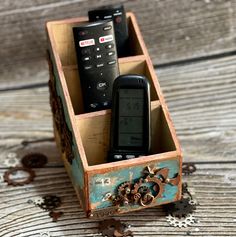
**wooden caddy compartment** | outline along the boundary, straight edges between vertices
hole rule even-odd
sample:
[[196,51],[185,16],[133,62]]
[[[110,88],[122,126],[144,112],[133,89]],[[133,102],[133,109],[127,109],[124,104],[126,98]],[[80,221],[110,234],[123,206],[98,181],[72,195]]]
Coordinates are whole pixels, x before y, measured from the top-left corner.
[[131,56],[119,59],[120,74],[141,74],[147,77],[151,86],[151,100],[152,142],[150,155],[128,160],[110,163],[105,162],[109,146],[110,119],[111,111],[107,110],[89,113],[84,113],[78,72],[72,31],[72,27],[86,21],[88,18],[79,18],[48,22],[47,27],[49,42],[50,81],[49,79],[50,99],[53,115],[54,131],[57,143],[60,149],[65,166],[82,206],[88,217],[104,217],[109,215],[131,211],[172,202],[180,199],[181,195],[182,161],[182,155],[179,143],[153,67],[133,13],[126,13],[129,27]]

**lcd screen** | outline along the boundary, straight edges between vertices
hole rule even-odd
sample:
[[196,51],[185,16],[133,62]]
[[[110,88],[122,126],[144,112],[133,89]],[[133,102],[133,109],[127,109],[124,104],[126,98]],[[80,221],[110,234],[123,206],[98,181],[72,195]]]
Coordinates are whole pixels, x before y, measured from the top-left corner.
[[118,146],[131,147],[139,147],[143,146],[143,120],[144,114],[143,116],[144,106],[144,89],[119,89],[119,103],[118,134]]

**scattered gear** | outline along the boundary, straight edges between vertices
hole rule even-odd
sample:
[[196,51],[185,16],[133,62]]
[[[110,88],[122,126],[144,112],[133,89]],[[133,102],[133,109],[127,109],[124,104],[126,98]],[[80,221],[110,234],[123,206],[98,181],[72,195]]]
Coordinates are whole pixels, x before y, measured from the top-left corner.
[[[32,170],[28,168],[24,167],[14,167],[16,168],[11,168],[4,173],[4,181],[8,183],[8,185],[18,186],[22,186],[23,185],[28,184],[34,180],[35,176],[35,172]],[[13,180],[10,176],[14,174],[19,171],[22,171],[28,173],[28,177],[23,180],[19,181],[15,180]]]
[[99,225],[100,230],[103,236],[110,237],[128,237],[128,236],[132,237],[133,235],[131,231],[130,230],[126,231],[125,232],[125,228],[128,227],[124,224],[122,224],[120,220],[117,220],[112,218],[112,219],[105,220],[100,222]]
[[41,197],[37,197],[39,198],[35,198],[33,201],[34,204],[37,205],[41,205],[44,201],[45,200]]
[[51,211],[49,214],[50,218],[51,216],[53,220],[53,222],[57,222],[57,221],[64,213],[60,211],[61,212],[57,212]]
[[170,213],[166,218],[168,223],[169,223],[170,226],[179,227],[179,228],[183,227],[187,228],[185,227],[192,226],[195,222],[196,224],[196,218],[190,214],[185,217],[179,218],[176,217],[171,215]]
[[172,214],[173,216],[181,218],[186,216],[190,214],[195,210],[196,210],[196,206],[189,203],[190,201],[190,199],[188,198],[183,198],[180,200],[166,205],[166,209],[168,214]]
[[43,202],[41,204],[37,204],[37,206],[38,206],[42,209],[47,211],[51,211],[60,206],[61,205],[61,201],[60,197],[58,197],[54,195],[47,195],[43,197]]
[[196,171],[196,167],[194,163],[183,163],[182,168],[182,173],[185,175],[189,175],[195,172]]
[[22,159],[21,161],[24,167],[31,168],[41,168],[48,162],[48,158],[44,154],[38,153],[28,153],[30,154],[25,155]]
[[112,218],[113,219],[104,220],[99,223],[99,229],[100,229],[103,236],[111,237],[115,237],[114,236],[115,229],[116,230],[120,231],[121,229],[123,232],[123,227],[121,222],[119,221],[121,220],[117,220]]
[[16,154],[14,153],[10,153],[6,156],[8,157],[4,160],[4,165],[7,167],[15,167],[19,165],[20,163],[18,159],[17,158]]

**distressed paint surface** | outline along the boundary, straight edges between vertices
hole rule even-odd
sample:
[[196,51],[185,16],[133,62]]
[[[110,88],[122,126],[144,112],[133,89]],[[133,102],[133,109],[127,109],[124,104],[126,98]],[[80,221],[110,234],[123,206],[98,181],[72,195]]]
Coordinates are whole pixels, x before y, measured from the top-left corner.
[[56,87],[57,93],[61,98],[62,101],[65,118],[67,124],[69,129],[72,133],[73,138],[73,142],[72,149],[74,154],[74,158],[71,165],[71,169],[70,169],[73,179],[74,184],[75,184],[81,188],[79,189],[83,189],[84,185],[84,171],[80,157],[78,150],[77,144],[75,143],[74,132],[72,128],[71,122],[69,116],[69,115],[66,104],[60,81],[58,72],[55,65],[55,61],[50,47],[50,57],[52,61],[53,67],[53,71],[56,82]]
[[[116,194],[117,187],[121,184],[128,181],[130,182],[137,181],[139,178],[144,177],[143,172],[144,168],[149,164],[140,166],[132,167],[128,167],[118,170],[114,171],[104,174],[97,174],[93,176],[90,180],[89,188],[91,208],[93,209],[100,208],[104,208],[112,206],[112,201],[103,199],[107,193]],[[158,168],[169,168],[168,178],[173,178],[179,171],[179,160],[176,158],[175,160],[171,160],[160,162],[154,163],[154,166]],[[163,202],[169,202],[173,200],[178,192],[178,186],[173,186],[169,184],[165,184],[162,198],[157,199],[155,203],[160,204]],[[139,205],[129,205],[124,208],[136,209]]]

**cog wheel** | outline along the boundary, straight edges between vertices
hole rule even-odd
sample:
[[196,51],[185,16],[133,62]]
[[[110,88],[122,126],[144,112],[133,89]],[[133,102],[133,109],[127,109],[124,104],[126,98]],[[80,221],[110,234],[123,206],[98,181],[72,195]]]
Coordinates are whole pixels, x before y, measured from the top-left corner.
[[189,175],[193,173],[197,170],[195,164],[193,163],[184,163],[182,166],[182,173],[185,175]]
[[131,192],[131,190],[132,186],[131,188],[132,184],[129,182],[125,182],[119,186],[118,189],[118,194],[121,196],[125,196],[130,194]]
[[131,195],[132,191],[132,184],[129,182],[125,182],[119,186],[118,189],[118,196],[117,200],[119,200],[120,204],[127,205],[132,201],[132,193]]
[[196,206],[190,204],[190,199],[188,198],[182,198],[182,199],[173,203],[167,204],[165,207],[167,211],[168,214],[172,214],[172,215],[180,218],[184,217],[193,212],[196,208]]
[[170,226],[182,228],[183,227],[185,228],[189,226],[192,226],[196,221],[195,217],[194,217],[190,214],[185,217],[180,218],[173,216],[170,214],[166,217],[166,219]]
[[33,201],[33,202],[35,205],[39,205],[43,204],[44,200],[42,197],[37,197],[39,198],[35,198]]
[[120,232],[123,232],[124,231],[124,227],[120,221],[121,220],[117,220],[113,218],[105,220],[104,220],[99,223],[99,228],[103,236],[112,237],[113,237],[116,230]]
[[15,167],[19,165],[20,163],[18,159],[16,158],[18,157],[7,157],[4,161],[4,165],[7,167]]
[[[4,181],[8,183],[8,185],[18,186],[22,186],[26,184],[28,184],[34,180],[35,176],[35,172],[33,170],[23,167],[13,167],[15,168],[11,168],[4,173]],[[23,180],[15,180],[10,176],[17,172],[17,171],[22,171],[28,173],[28,177]]]
[[24,167],[31,168],[41,168],[46,164],[48,160],[47,156],[43,155],[45,154],[37,153],[30,153],[26,155],[22,158],[22,160],[21,161]]
[[53,210],[61,205],[61,201],[60,197],[53,195],[48,195],[43,197],[43,202],[39,204],[37,204],[40,208],[47,211],[51,211]]

